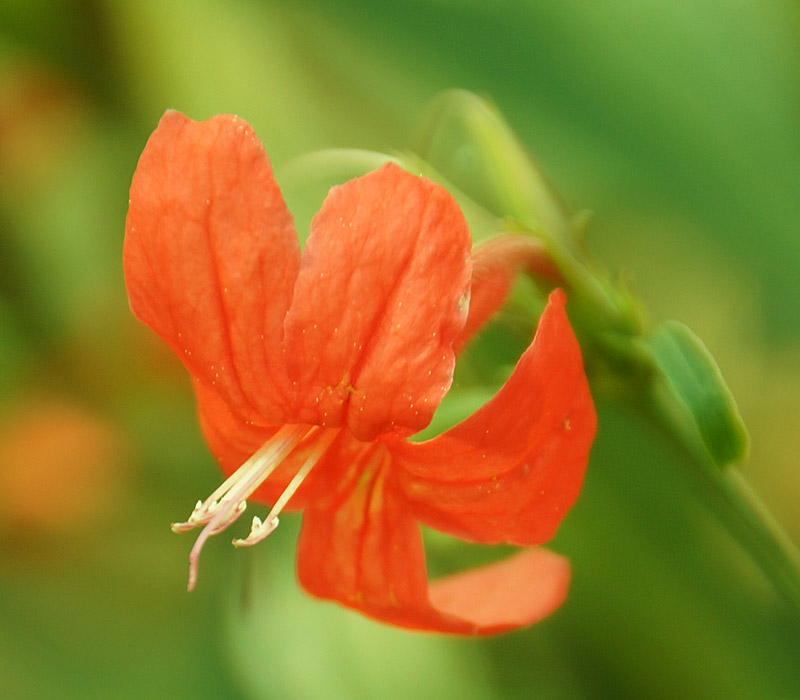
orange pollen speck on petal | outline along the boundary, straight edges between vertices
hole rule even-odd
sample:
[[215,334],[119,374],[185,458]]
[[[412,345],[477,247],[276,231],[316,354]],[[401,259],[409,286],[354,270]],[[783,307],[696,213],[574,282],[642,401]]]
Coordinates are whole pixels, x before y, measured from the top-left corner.
[[266,538],[279,524],[278,516],[315,465],[323,456],[338,434],[339,430],[327,430],[321,427],[304,425],[285,425],[270,438],[238,469],[221,484],[205,501],[198,501],[188,520],[181,523],[173,523],[171,529],[178,534],[198,527],[202,529],[191,551],[188,590],[192,591],[196,583],[199,556],[206,539],[223,531],[240,517],[246,508],[246,501],[252,494],[300,444],[311,441],[312,446],[306,459],[263,521],[257,517],[253,518],[249,535],[245,538],[232,540],[235,546],[251,546]]

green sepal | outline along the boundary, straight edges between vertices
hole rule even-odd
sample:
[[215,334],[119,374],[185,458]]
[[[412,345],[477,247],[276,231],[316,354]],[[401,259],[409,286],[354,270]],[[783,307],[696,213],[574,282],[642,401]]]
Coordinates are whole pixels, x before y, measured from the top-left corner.
[[746,460],[749,449],[749,436],[734,399],[713,357],[700,339],[687,326],[675,321],[669,321],[660,325],[645,341],[653,353],[657,372],[654,385],[656,399],[685,444],[699,441],[715,466],[720,467]]
[[544,175],[497,109],[482,98],[464,90],[449,90],[440,94],[431,104],[412,143],[412,149],[476,203],[500,218],[511,217],[541,236],[550,237],[560,245],[572,248],[572,234],[570,222],[561,202]]

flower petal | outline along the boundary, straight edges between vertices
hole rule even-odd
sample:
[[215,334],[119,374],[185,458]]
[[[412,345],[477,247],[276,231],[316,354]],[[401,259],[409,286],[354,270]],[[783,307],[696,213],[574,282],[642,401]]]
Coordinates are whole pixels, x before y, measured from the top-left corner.
[[388,443],[399,467],[397,480],[421,521],[432,527],[466,539],[489,543],[505,542],[526,546],[547,541],[576,499],[581,486],[596,425],[596,417],[578,346],[565,312],[563,292],[553,291],[531,347],[524,353],[509,380],[488,404],[457,426],[428,442],[415,444],[394,440]]
[[518,273],[522,270],[527,270],[538,276],[558,281],[559,275],[542,244],[532,237],[515,234],[508,234],[491,238],[474,247],[472,254],[473,266],[469,312],[466,323],[455,345],[456,353],[460,352],[463,348],[482,327],[499,309],[505,301]]
[[555,611],[565,601],[570,581],[570,565],[565,558],[542,548],[528,548],[509,558],[490,565],[435,581],[430,586],[430,602],[440,611],[472,622],[480,634],[493,634],[533,624]]
[[441,187],[424,178],[416,177],[389,163],[377,171],[332,189],[312,224],[286,325],[286,363],[298,394],[298,416],[301,421],[332,426],[346,424],[362,441],[399,428],[414,433],[426,425],[451,383],[455,358],[451,347],[465,322],[471,269],[469,231],[455,200]]
[[380,442],[369,447],[357,446],[354,440],[352,449],[343,449],[334,472],[328,475],[330,488],[318,493],[305,511],[298,549],[298,576],[303,586],[313,595],[334,600],[374,618],[402,627],[455,634],[493,634],[532,624],[556,609],[566,596],[570,568],[564,559],[548,552],[535,550],[523,553],[506,561],[435,582],[428,589],[423,546],[418,526],[393,482],[390,456]]
[[299,248],[292,221],[273,176],[267,155],[251,128],[236,116],[224,115],[196,123],[177,112],[167,111],[144,149],[132,181],[124,247],[124,268],[131,306],[135,314],[152,328],[170,345],[191,373],[241,413],[279,423],[285,412],[288,383],[282,357],[283,323],[299,265]]

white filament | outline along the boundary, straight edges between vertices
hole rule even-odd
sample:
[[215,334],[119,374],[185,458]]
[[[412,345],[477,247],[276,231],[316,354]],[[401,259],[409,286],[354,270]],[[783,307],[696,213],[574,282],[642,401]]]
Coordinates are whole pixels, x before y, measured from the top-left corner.
[[[182,523],[174,523],[170,526],[174,532],[181,533],[197,527],[204,526],[191,551],[188,586],[190,591],[194,588],[197,578],[198,559],[203,546],[208,538],[221,532],[234,522],[246,510],[246,499],[266,480],[301,441],[320,429],[304,425],[286,425],[281,428],[255,453],[204,501],[198,502],[188,520]],[[311,465],[306,461],[291,482],[276,504],[280,504],[280,511],[333,439],[336,433],[332,430],[330,436],[326,435],[322,438],[323,447],[312,452],[315,457]],[[259,539],[251,542],[252,532],[243,542],[253,544],[267,536],[277,525],[277,512],[268,516],[266,523],[276,522],[265,535],[260,532],[264,527],[261,523],[253,530],[259,530]],[[283,499],[289,489],[293,490]]]

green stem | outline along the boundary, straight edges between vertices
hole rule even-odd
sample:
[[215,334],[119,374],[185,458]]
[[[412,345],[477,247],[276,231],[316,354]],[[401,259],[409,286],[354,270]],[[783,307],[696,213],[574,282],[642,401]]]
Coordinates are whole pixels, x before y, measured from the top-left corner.
[[757,495],[735,467],[730,467],[723,472],[712,469],[699,470],[712,488],[707,489],[720,520],[737,540],[749,553],[778,591],[800,615],[800,552]]
[[723,472],[717,472],[716,482],[720,514],[728,517],[731,530],[746,547],[777,588],[800,614],[800,551],[772,515],[768,508],[734,466]]
[[[800,550],[779,524],[763,502],[737,469],[732,466],[721,468],[702,458],[693,446],[687,445],[678,433],[669,430],[669,437],[682,451],[686,459],[682,460],[687,468],[687,472],[703,498],[703,502],[711,508],[718,520],[758,566],[765,576],[796,613],[800,616]],[[651,403],[648,417],[662,431],[668,424],[661,418],[661,412]]]

